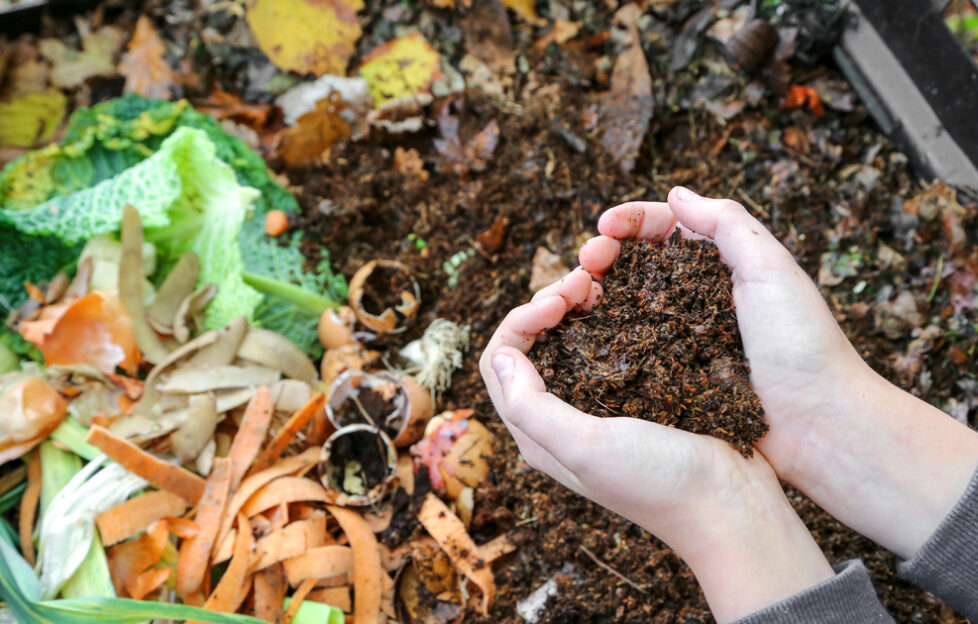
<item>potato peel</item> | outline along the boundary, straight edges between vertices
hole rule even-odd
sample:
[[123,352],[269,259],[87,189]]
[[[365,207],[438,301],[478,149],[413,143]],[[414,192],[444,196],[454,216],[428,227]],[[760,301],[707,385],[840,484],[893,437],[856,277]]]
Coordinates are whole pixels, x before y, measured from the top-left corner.
[[473,582],[482,592],[481,613],[488,617],[489,608],[495,593],[495,586],[491,567],[481,555],[479,549],[466,531],[463,522],[436,496],[430,492],[426,497],[418,514],[419,521],[448,555],[457,569]]

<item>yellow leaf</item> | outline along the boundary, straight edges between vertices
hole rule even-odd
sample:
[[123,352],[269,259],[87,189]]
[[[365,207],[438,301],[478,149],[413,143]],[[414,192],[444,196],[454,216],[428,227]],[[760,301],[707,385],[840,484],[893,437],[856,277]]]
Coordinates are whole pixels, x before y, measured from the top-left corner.
[[546,20],[540,17],[537,13],[535,7],[535,0],[502,0],[502,4],[527,21],[535,25],[542,25],[546,23]]
[[0,104],[0,146],[29,147],[51,138],[64,118],[68,99],[60,92],[52,89],[45,92],[20,95]]
[[60,88],[71,88],[79,86],[90,77],[115,73],[114,57],[121,47],[125,36],[122,31],[112,26],[106,26],[94,32],[81,32],[82,50],[78,51],[53,38],[42,39],[38,45],[40,54],[52,63],[50,77],[51,85]]
[[125,91],[137,93],[143,97],[169,99],[170,89],[174,84],[174,73],[164,56],[166,48],[164,43],[148,18],[142,14],[137,22],[134,34],[128,45],[128,51],[119,63],[118,72],[126,78]]
[[247,7],[246,19],[254,34],[260,48],[278,68],[285,70],[321,76],[325,74],[345,75],[348,61],[355,50],[355,45],[361,34],[361,29],[355,13],[363,8],[363,0],[250,0]]
[[414,32],[377,47],[365,56],[359,70],[360,74],[367,82],[376,107],[388,101],[425,92],[429,89],[431,83],[441,77],[439,54],[420,33]]

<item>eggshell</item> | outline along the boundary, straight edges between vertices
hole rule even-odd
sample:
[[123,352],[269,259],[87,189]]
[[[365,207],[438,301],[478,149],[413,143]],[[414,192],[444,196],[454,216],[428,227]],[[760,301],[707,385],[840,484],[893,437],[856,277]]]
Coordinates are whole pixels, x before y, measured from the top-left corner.
[[356,344],[357,342],[353,335],[356,317],[353,309],[347,306],[327,309],[321,315],[318,326],[318,334],[320,342],[325,349],[334,349],[345,345]]
[[[367,328],[380,334],[389,333],[399,333],[407,329],[402,321],[415,317],[420,304],[420,288],[410,273],[408,267],[398,262],[386,260],[374,260],[367,263],[356,272],[350,282],[348,292],[348,301],[358,320]],[[364,308],[363,301],[365,285],[370,275],[379,267],[399,271],[405,274],[413,284],[413,291],[404,291],[400,293],[401,303],[386,309],[377,315],[369,312]]]

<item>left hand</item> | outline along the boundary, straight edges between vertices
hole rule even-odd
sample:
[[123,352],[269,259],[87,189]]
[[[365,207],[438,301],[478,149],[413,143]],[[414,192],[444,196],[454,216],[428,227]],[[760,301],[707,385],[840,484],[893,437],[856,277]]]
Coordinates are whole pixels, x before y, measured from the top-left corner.
[[759,454],[747,460],[722,440],[631,418],[600,418],[581,412],[547,392],[542,379],[526,356],[542,331],[556,326],[570,309],[589,309],[600,299],[601,288],[584,269],[577,269],[561,280],[537,293],[531,302],[510,312],[496,331],[480,360],[480,370],[496,409],[516,441],[525,460],[569,488],[630,519],[662,539],[690,564],[702,585],[716,617],[721,621],[737,619],[833,576],[829,565],[786,499],[773,470]]

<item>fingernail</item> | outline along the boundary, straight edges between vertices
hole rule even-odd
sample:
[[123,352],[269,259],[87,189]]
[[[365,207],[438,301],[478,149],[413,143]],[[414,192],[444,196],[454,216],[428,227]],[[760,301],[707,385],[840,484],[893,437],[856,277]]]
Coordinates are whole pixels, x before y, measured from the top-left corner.
[[685,201],[694,201],[702,198],[691,190],[680,185],[677,189],[677,196],[680,200]]
[[495,372],[500,383],[507,381],[513,374],[514,363],[511,357],[504,354],[498,354],[493,357],[492,364]]

